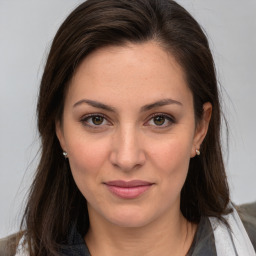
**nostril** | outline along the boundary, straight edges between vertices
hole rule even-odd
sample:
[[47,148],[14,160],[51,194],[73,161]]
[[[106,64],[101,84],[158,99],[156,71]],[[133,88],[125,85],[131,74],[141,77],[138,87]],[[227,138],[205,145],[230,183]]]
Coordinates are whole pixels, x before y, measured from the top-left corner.
[[124,171],[128,171],[132,170],[137,169],[144,165],[145,161],[145,157],[143,153],[144,152],[134,152],[131,154],[125,154],[121,152],[112,152],[110,157],[110,161],[113,166],[119,168],[119,169]]
[[138,131],[134,125],[132,124],[127,125],[123,124],[116,132],[113,136],[112,145],[112,149],[110,153],[110,161],[113,166],[117,167],[121,170],[125,171],[129,171],[135,169],[137,169],[143,165],[145,161],[145,156],[142,144],[141,143],[141,138]]

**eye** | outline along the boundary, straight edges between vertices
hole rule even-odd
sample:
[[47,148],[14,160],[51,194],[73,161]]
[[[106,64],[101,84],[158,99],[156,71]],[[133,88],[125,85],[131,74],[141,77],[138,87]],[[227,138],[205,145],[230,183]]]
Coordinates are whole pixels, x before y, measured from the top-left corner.
[[174,117],[173,119],[170,115],[164,114],[154,114],[149,120],[146,124],[146,125],[151,126],[153,126],[161,128],[167,127],[173,124],[174,122]]
[[158,126],[160,126],[164,124],[166,120],[167,119],[163,116],[155,116],[153,119],[154,124]]
[[91,122],[95,125],[100,125],[104,122],[104,118],[101,116],[94,116],[90,118]]
[[84,116],[81,120],[82,123],[87,126],[94,128],[98,128],[97,126],[101,127],[102,126],[111,124],[107,121],[107,120],[104,115],[100,114],[89,114],[91,115]]

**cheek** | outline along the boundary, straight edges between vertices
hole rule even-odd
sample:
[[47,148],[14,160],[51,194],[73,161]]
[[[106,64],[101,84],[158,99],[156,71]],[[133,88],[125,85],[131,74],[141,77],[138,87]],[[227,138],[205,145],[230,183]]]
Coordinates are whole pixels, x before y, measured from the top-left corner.
[[102,204],[104,201],[104,195],[100,194],[100,191],[98,191],[98,185],[102,182],[100,174],[106,165],[106,160],[108,156],[108,147],[107,143],[104,143],[104,140],[100,142],[92,141],[89,138],[83,139],[81,137],[77,140],[73,138],[71,144],[68,144],[69,154],[69,162],[72,174],[75,182],[78,188],[88,202],[98,202],[98,204]]
[[175,136],[175,138],[171,138],[155,145],[154,149],[151,153],[152,157],[152,160],[156,170],[160,170],[158,172],[159,178],[164,185],[162,190],[166,190],[169,193],[175,194],[179,193],[185,181],[187,174],[189,165],[192,142],[191,137],[179,136]]
[[69,161],[72,172],[75,180],[79,182],[89,182],[92,177],[95,179],[104,165],[106,160],[108,157],[108,143],[103,140],[94,140],[87,138],[80,137],[77,139],[72,138],[71,142],[68,146],[69,154]]
[[160,143],[152,148],[152,154],[154,157],[156,163],[158,163],[164,167],[165,166],[168,171],[168,166],[171,167],[177,167],[181,166],[182,167],[187,162],[189,162],[192,144],[188,139],[176,138],[174,139],[167,140]]

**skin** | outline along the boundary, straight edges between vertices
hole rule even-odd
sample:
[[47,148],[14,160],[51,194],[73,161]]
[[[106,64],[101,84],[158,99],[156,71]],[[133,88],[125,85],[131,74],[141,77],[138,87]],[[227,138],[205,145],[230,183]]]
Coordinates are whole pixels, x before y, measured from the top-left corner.
[[[190,158],[195,156],[207,132],[212,108],[210,103],[204,103],[204,112],[202,120],[196,124],[194,114],[192,94],[186,83],[182,69],[175,59],[155,42],[148,42],[141,44],[129,44],[122,46],[105,47],[92,53],[80,64],[72,80],[66,95],[62,123],[56,122],[56,132],[63,150],[67,152],[72,174],[79,189],[87,200],[90,220],[90,228],[85,239],[92,255],[171,255],[185,255],[191,244],[197,227],[186,220],[180,212],[180,193],[187,175]],[[123,199],[113,194],[104,183],[114,180],[140,180],[147,181],[153,184],[146,192],[133,199]],[[92,114],[99,116],[91,118]],[[158,102],[163,104],[152,104]]]

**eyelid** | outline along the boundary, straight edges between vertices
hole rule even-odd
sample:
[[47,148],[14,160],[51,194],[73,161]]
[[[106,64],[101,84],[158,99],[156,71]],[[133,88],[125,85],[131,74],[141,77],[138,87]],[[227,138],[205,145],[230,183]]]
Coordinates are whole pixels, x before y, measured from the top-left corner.
[[[171,124],[162,126],[159,126],[155,125],[156,128],[160,128],[159,129],[168,127],[175,123],[176,123],[176,121],[174,117],[172,115],[160,112],[158,113],[154,113],[150,115],[147,119],[147,121],[143,124],[145,125],[147,123],[153,118],[157,116],[162,116],[168,120],[170,123],[171,121]],[[151,125],[147,125],[145,126],[149,126]]]
[[83,125],[89,127],[89,128],[98,129],[103,128],[101,127],[107,124],[99,125],[94,125],[90,124],[87,122],[85,121],[88,120],[90,118],[97,116],[103,117],[108,123],[107,125],[110,124],[112,124],[106,116],[107,115],[105,115],[101,113],[90,113],[92,114],[87,114],[81,117],[80,122],[82,122]]
[[[100,129],[107,125],[113,125],[112,123],[106,115],[101,113],[91,113],[85,115],[80,118],[80,123],[81,121],[84,126],[94,129]],[[147,126],[154,126],[154,128],[162,129],[170,126],[175,123],[176,123],[176,121],[174,117],[172,115],[161,112],[157,112],[152,114],[148,117],[146,122],[144,122],[144,125]],[[166,125],[162,125],[156,126],[158,125],[154,125],[146,124],[153,118],[157,116],[161,116],[171,123]],[[88,119],[96,116],[98,116],[103,117],[107,124],[94,125],[87,122]]]

